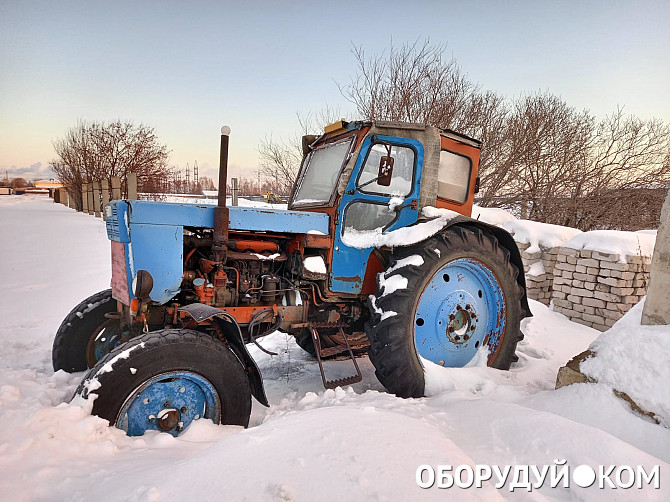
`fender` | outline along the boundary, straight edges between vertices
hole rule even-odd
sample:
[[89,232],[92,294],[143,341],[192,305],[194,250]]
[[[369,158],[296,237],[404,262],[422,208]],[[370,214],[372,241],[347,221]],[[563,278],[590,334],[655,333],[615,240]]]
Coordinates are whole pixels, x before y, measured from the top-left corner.
[[229,314],[214,307],[199,303],[195,303],[180,308],[177,310],[187,313],[197,324],[201,324],[205,321],[213,321],[224,335],[231,349],[243,365],[248,376],[252,395],[262,405],[269,407],[269,403],[263,385],[261,373],[258,367],[246,348],[239,326],[235,319]]
[[[511,234],[502,228],[465,216],[459,215],[445,222],[444,226],[433,234],[434,235],[455,226],[468,226],[475,227],[485,233],[493,236],[501,246],[508,250],[511,262],[519,271],[517,278],[517,282],[523,289],[523,294],[521,298],[521,305],[524,312],[524,317],[532,317],[528,301],[526,289],[526,284],[523,264],[519,250]],[[420,219],[415,224],[419,224],[426,221],[426,219]],[[410,225],[404,228],[410,228],[414,225]],[[376,276],[376,274],[372,274],[370,277]]]

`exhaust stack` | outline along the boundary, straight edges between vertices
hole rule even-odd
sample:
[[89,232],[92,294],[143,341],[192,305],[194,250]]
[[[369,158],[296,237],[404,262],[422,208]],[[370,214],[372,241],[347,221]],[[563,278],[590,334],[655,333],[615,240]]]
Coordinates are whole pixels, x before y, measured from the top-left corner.
[[218,203],[214,215],[214,232],[212,249],[215,261],[225,265],[228,239],[229,221],[229,211],[226,205],[226,192],[229,142],[230,127],[224,125],[221,129],[220,159],[219,170],[218,193]]

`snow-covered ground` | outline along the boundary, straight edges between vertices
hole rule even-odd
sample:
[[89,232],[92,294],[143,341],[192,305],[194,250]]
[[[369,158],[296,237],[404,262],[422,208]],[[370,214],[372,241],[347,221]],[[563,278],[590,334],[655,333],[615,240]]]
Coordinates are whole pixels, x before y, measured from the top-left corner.
[[[444,369],[432,381],[430,398],[402,400],[384,392],[367,358],[360,359],[364,380],[351,388],[323,391],[317,363],[280,332],[260,342],[280,355],[272,357],[250,347],[262,371],[271,407],[267,409],[255,403],[249,429],[195,422],[179,439],[160,433],[133,439],[89,413],[86,402],[68,403],[83,374],[52,373],[51,342],[60,322],[76,303],[110,284],[109,246],[101,220],[77,213],[40,196],[0,197],[0,342],[0,490],[3,500],[280,500],[414,500],[418,499],[493,500],[670,500],[670,430],[632,412],[605,384],[580,384],[553,390],[558,368],[597,339],[599,332],[573,323],[536,302],[530,303],[535,317],[524,322],[525,339],[518,345],[519,362],[508,372],[479,367]],[[643,489],[581,488],[571,479],[570,488],[550,488],[549,475],[541,489],[510,491],[511,473],[506,486],[496,490],[496,475],[481,488],[420,489],[415,478],[420,465],[482,466],[552,466],[561,458],[574,471],[579,466],[645,466],[646,472],[659,465],[661,488],[657,490],[645,483]],[[625,317],[627,339],[619,330],[620,343],[636,343],[635,319]],[[347,361],[325,363],[332,376],[342,376],[351,371]]]

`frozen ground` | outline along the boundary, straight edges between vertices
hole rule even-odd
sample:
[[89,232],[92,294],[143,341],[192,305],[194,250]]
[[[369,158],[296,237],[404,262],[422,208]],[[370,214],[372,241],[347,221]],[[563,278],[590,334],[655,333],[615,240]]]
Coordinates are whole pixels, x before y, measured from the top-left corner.
[[[553,390],[557,368],[589,346],[600,333],[574,323],[533,301],[534,318],[524,324],[525,339],[519,346],[520,361],[507,373],[483,367],[445,370],[432,379],[430,398],[402,400],[384,392],[367,358],[360,359],[364,381],[350,388],[324,392],[316,363],[283,334],[275,333],[261,342],[280,354],[273,358],[251,348],[263,374],[271,407],[254,406],[249,430],[198,421],[179,438],[156,434],[132,439],[88,413],[85,403],[67,404],[82,374],[53,373],[50,362],[51,342],[61,320],[78,301],[109,286],[109,245],[101,222],[36,196],[0,197],[0,341],[0,491],[4,500],[282,500],[415,500],[419,499],[494,500],[669,500],[670,430],[637,415],[604,384],[584,384]],[[481,488],[419,489],[414,478],[419,465],[488,466],[525,465],[552,466],[555,459],[565,459],[572,470],[584,463],[596,469],[601,465],[660,466],[661,489],[581,488],[571,481],[569,488],[549,488],[549,477],[540,490],[495,488],[495,476]],[[644,352],[648,366],[667,365],[667,353]],[[638,343],[635,319],[627,318],[625,343]],[[350,371],[346,362],[326,363],[333,376]],[[625,382],[627,366],[612,377]],[[656,396],[668,396],[659,385]]]

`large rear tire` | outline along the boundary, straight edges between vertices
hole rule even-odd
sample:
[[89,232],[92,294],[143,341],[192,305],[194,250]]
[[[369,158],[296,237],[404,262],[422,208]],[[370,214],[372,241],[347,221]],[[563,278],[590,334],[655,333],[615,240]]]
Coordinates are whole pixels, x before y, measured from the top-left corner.
[[509,252],[499,245],[495,238],[474,227],[457,226],[448,229],[422,243],[395,249],[386,272],[379,274],[377,293],[369,298],[371,319],[366,328],[371,344],[369,354],[379,380],[391,392],[401,397],[422,397],[425,391],[425,372],[423,359],[442,366],[461,367],[471,361],[482,346],[488,346],[488,366],[507,370],[518,358],[515,354],[517,342],[523,338],[520,329],[522,287],[517,283],[518,269],[509,261]]
[[105,419],[131,436],[143,435],[146,431],[153,430],[177,436],[195,420],[206,417],[215,423],[248,426],[251,409],[251,395],[249,381],[241,363],[225,344],[203,333],[185,329],[166,329],[138,336],[119,347],[99,361],[89,372],[76,392],[83,397],[96,394],[91,413]]
[[93,366],[98,359],[113,349],[120,340],[120,334],[118,328],[118,320],[107,319],[106,315],[117,311],[117,302],[112,297],[111,288],[97,293],[84,300],[73,309],[66,317],[61,324],[54,339],[52,351],[52,362],[54,371],[63,370],[67,372],[74,372],[83,371]]

